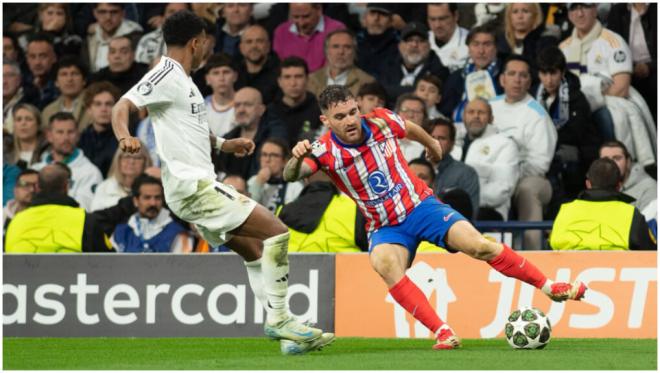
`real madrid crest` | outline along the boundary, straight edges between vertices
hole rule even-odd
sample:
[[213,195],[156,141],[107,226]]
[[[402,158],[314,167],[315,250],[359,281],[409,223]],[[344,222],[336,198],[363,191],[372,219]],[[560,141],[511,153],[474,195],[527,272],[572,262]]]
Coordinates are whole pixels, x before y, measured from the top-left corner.
[[141,83],[137,86],[137,92],[145,96],[150,94],[153,90],[153,86],[150,82],[146,81]]
[[488,155],[490,152],[490,147],[487,145],[485,145],[485,146],[481,148],[480,152],[484,155]]

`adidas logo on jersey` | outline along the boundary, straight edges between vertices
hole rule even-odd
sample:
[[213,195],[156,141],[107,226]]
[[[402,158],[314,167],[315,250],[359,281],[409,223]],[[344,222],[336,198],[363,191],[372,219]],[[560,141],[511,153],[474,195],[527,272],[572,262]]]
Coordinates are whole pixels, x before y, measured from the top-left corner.
[[190,98],[195,96],[194,90],[192,88],[189,95],[189,99]]

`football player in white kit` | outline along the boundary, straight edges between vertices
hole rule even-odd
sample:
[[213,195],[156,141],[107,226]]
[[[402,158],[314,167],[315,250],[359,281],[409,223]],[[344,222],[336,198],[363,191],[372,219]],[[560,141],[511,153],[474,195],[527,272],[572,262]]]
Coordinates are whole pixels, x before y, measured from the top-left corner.
[[[318,349],[334,341],[334,335],[301,323],[290,314],[286,303],[289,267],[287,250],[289,237],[288,229],[282,222],[264,207],[236,192],[233,188],[217,181],[210,155],[212,138],[206,116],[204,98],[189,75],[200,65],[204,52],[203,47],[206,37],[201,18],[189,11],[181,11],[168,18],[162,28],[168,54],[117,102],[112,113],[112,125],[121,150],[134,154],[140,150],[140,141],[128,132],[128,113],[146,107],[153,122],[157,150],[162,162],[162,179],[167,203],[173,213],[196,226],[204,238],[213,246],[225,244],[244,258],[251,288],[267,311],[267,319],[264,327],[266,335],[274,339],[291,341],[305,352]],[[254,142],[242,138],[227,140],[213,137],[214,146],[222,151],[240,156],[251,154],[254,150]]]

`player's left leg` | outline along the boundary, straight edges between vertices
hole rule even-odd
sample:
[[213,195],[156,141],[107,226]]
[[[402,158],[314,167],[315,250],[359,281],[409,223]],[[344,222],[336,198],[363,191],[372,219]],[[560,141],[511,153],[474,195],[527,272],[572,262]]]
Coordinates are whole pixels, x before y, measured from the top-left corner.
[[[286,297],[288,290],[289,264],[288,257],[288,245],[289,235],[288,228],[282,222],[263,206],[257,204],[243,224],[230,232],[235,238],[246,237],[263,241],[263,249],[260,261],[266,301],[267,319],[265,325],[265,331],[268,336],[275,339],[287,339],[297,341],[310,341],[320,337],[324,331],[299,323],[288,311]],[[253,265],[251,270],[256,270],[257,266]]]
[[[370,254],[370,262],[375,271],[382,277],[395,301],[436,335],[437,342],[433,349],[452,349],[460,347],[460,341],[451,328],[443,322],[429,303],[423,292],[404,274],[409,265],[410,251],[405,247],[399,244],[381,243],[372,247]],[[372,237],[372,244],[374,239],[375,233]]]
[[563,301],[569,299],[580,300],[584,295],[587,287],[581,282],[577,281],[571,284],[565,283],[554,283],[550,280],[530,261],[518,254],[505,244],[499,243],[486,238],[465,220],[460,220],[451,225],[445,239],[449,247],[460,251],[476,259],[485,261],[499,272],[509,277],[513,277],[529,284],[541,290],[554,301]]

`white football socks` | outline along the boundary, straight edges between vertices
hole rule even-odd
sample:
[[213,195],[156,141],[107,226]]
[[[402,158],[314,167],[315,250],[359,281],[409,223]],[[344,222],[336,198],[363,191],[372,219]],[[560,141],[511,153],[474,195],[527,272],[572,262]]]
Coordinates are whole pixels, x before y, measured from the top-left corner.
[[276,324],[289,317],[286,297],[288,289],[289,266],[288,257],[288,250],[289,232],[285,233],[271,237],[263,241],[263,251],[261,261],[261,267],[266,301],[267,321],[270,324]]
[[[266,308],[267,304],[267,300],[264,291],[264,285],[262,273],[261,262],[261,258],[250,262],[244,262],[247,272],[250,286],[253,292],[263,307]],[[255,305],[256,308],[259,305]]]

